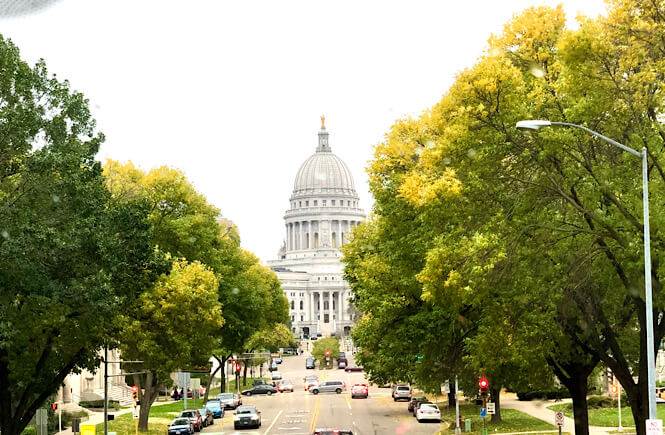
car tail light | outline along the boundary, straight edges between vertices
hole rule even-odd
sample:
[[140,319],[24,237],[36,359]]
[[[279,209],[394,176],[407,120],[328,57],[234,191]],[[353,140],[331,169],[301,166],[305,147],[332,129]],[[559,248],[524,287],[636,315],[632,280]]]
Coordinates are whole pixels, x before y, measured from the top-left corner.
[[438,410],[436,410],[435,413],[438,414],[441,412]]
[[340,433],[339,429],[334,429],[333,432],[333,434],[338,434]]

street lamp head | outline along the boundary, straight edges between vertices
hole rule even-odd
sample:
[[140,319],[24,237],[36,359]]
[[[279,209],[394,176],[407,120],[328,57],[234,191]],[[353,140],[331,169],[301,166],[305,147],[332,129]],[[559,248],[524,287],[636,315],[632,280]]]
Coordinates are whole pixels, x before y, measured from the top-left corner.
[[547,127],[552,125],[550,121],[546,120],[523,120],[516,123],[516,128],[521,129],[526,129],[537,130],[543,127]]

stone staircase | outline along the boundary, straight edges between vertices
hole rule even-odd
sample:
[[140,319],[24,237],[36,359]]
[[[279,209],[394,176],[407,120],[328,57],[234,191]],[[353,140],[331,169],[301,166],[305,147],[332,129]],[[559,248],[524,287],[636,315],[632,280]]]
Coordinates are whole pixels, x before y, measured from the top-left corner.
[[[108,389],[108,396],[109,400],[114,400],[119,402],[121,407],[127,407],[132,406],[133,402],[132,392],[129,387],[125,386],[110,385]],[[93,392],[103,398],[104,393],[104,389],[98,389]]]

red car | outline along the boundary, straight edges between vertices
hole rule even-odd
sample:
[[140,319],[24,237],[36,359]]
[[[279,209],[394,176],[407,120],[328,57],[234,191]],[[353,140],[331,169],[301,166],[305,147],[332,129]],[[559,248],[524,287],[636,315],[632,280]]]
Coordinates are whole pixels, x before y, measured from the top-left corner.
[[362,367],[354,366],[352,367],[347,367],[345,368],[345,372],[362,372],[363,370],[363,368]]
[[203,426],[203,419],[199,411],[195,409],[188,409],[190,410],[185,410],[181,412],[179,417],[185,418],[189,418],[190,421],[194,428],[195,432],[200,432]]
[[368,398],[368,385],[366,384],[356,384],[352,386],[351,391],[351,397],[354,398],[359,397]]

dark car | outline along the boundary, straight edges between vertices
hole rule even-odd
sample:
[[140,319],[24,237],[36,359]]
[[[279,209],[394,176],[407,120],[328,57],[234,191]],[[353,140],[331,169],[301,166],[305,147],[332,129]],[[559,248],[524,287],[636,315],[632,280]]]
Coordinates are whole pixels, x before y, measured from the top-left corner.
[[429,400],[424,396],[416,396],[418,397],[413,397],[409,400],[408,405],[408,410],[411,414],[412,413],[414,408],[419,403],[426,402]]
[[317,336],[312,336],[311,339],[311,341],[315,341],[319,339],[318,338]]
[[306,369],[315,369],[315,360],[314,358],[310,356],[311,357],[307,357],[306,362]]
[[201,415],[203,421],[203,425],[204,429],[206,427],[214,424],[214,417],[213,413],[210,409],[206,408],[202,408],[198,410]]
[[173,420],[170,424],[168,428],[168,435],[193,435],[195,431],[193,426],[191,423],[189,418],[180,418],[180,417]]
[[179,418],[188,418],[193,426],[195,432],[199,432],[202,428],[203,424],[203,420],[201,415],[198,410],[194,409],[188,409],[190,410],[185,410],[180,413]]
[[250,389],[242,391],[242,394],[248,396],[260,394],[264,394],[271,395],[278,392],[276,388],[271,385],[258,385]]
[[318,337],[322,337],[322,333],[319,332],[315,335]]
[[354,366],[352,367],[347,367],[345,368],[345,372],[362,372],[363,370],[363,368],[362,367]]

